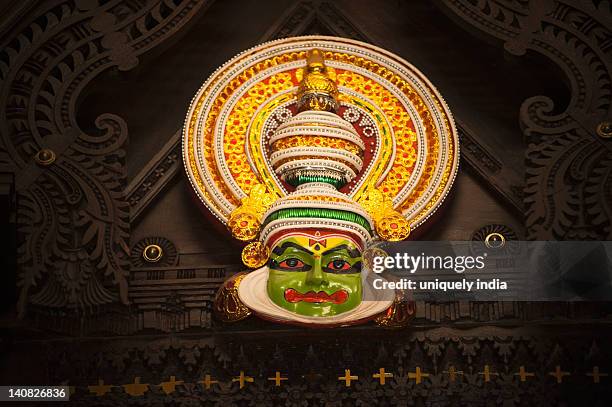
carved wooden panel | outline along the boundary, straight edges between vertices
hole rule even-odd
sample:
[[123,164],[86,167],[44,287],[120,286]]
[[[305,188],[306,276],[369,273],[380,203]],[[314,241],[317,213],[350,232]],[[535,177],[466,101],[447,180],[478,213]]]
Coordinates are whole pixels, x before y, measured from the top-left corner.
[[[607,347],[609,308],[596,304],[459,303],[419,303],[414,328],[394,333],[367,326],[319,333],[251,320],[230,327],[211,318],[212,296],[224,279],[240,270],[238,249],[195,206],[183,176],[180,154],[180,131],[189,100],[199,85],[220,64],[242,50],[263,41],[292,35],[323,34],[354,38],[387,48],[415,64],[437,85],[455,113],[461,136],[462,162],[455,192],[424,239],[470,239],[488,227],[499,227],[521,239],[609,239],[612,201],[610,10],[599,1],[443,0],[436,2],[388,1],[211,1],[51,0],[14,5],[0,26],[0,191],[3,228],[15,227],[17,237],[3,247],[18,268],[7,280],[6,322],[10,327],[2,380],[74,385],[74,397],[80,404],[255,405],[363,405],[454,404],[543,404],[581,393],[587,387],[592,401],[609,399],[609,388],[596,387],[595,376],[612,369]],[[382,368],[395,374],[384,387],[373,377]],[[142,256],[153,245],[163,253],[155,262]],[[338,379],[347,369],[360,378],[349,385]],[[289,378],[278,388],[270,379],[277,370]],[[240,371],[254,380],[241,388]],[[140,384],[148,386],[142,397],[134,395]],[[28,374],[16,373],[20,365],[29,366]],[[451,366],[462,372],[451,381]],[[546,320],[548,328],[529,328]],[[425,374],[417,384],[416,367]]]

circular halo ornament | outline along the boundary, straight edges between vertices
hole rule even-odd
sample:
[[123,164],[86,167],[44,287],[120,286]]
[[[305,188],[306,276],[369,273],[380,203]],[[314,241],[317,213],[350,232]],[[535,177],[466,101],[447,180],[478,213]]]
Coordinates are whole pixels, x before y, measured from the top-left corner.
[[[187,114],[183,136],[183,156],[187,175],[200,201],[225,225],[229,223],[236,238],[247,242],[255,238],[254,228],[261,226],[253,217],[236,213],[245,212],[261,219],[270,204],[286,196],[294,190],[295,178],[311,176],[313,182],[326,177],[337,181],[338,190],[366,209],[374,222],[384,227],[378,237],[401,240],[425,222],[440,206],[451,188],[458,168],[459,150],[457,131],[450,111],[440,94],[423,74],[399,56],[369,44],[343,38],[320,36],[304,36],[268,42],[241,53],[216,70],[197,92]],[[327,79],[315,72],[304,81],[304,66],[311,50],[320,50],[318,57],[324,61],[326,74],[338,87],[330,87]],[[304,103],[312,105],[320,102],[329,104],[316,111],[300,111]],[[324,110],[330,105],[342,120],[338,120]],[[242,233],[233,225],[246,223],[249,229]],[[317,115],[318,128],[312,130],[312,114]],[[407,222],[395,222],[399,214]]]

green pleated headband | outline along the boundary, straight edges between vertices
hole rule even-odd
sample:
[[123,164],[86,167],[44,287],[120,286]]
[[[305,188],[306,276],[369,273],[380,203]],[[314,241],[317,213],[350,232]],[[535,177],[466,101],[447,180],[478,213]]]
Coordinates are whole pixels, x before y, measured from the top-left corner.
[[298,218],[318,218],[331,219],[351,222],[359,225],[366,229],[371,234],[372,232],[370,224],[366,218],[356,213],[342,210],[326,208],[313,208],[307,207],[305,208],[288,208],[280,209],[270,214],[264,221],[263,226],[264,226],[273,221],[281,219]]

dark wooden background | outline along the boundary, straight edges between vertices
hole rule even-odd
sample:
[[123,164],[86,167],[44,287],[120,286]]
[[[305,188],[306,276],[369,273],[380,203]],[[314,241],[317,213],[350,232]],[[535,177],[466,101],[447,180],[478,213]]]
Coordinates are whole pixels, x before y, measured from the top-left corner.
[[[370,42],[400,55],[427,75],[449,103],[461,133],[461,165],[453,193],[421,239],[477,240],[496,230],[511,239],[610,239],[612,210],[611,71],[611,14],[606,2],[557,0],[321,1],[70,0],[6,1],[0,7],[0,191],[2,244],[2,384],[71,384],[75,400],[86,405],[156,403],[187,405],[195,399],[205,403],[343,405],[397,405],[426,403],[479,405],[485,403],[538,404],[589,397],[594,404],[609,397],[609,378],[593,379],[593,368],[610,371],[610,314],[608,304],[451,303],[418,305],[414,327],[397,333],[369,326],[323,332],[281,327],[251,319],[232,326],[219,324],[211,316],[211,299],[222,280],[240,270],[239,250],[211,224],[191,197],[180,157],[180,132],[191,97],[215,68],[242,50],[271,39],[306,34],[336,35]],[[142,250],[150,243],[161,245],[165,256],[152,265],[142,260]],[[149,385],[146,395],[135,398],[124,386],[138,378]],[[385,387],[371,377],[381,366],[396,374]],[[349,388],[336,378],[348,369],[361,378]],[[277,389],[267,379],[278,369],[290,379]],[[87,388],[101,380],[114,386],[98,397]],[[242,388],[232,380],[241,370],[255,379]],[[420,384],[406,375],[418,367],[429,374]],[[207,389],[196,383],[208,373],[220,382]],[[517,374],[522,366],[536,375],[522,382]],[[465,373],[452,382],[448,372],[451,365]],[[172,375],[182,385],[163,387]],[[556,366],[570,374],[557,381]]]

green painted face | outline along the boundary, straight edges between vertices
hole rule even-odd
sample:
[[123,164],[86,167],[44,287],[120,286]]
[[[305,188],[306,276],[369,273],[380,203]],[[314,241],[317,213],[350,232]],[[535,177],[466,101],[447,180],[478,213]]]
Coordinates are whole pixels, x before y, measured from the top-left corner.
[[275,244],[271,251],[267,292],[272,301],[283,308],[301,315],[322,317],[337,315],[357,307],[362,302],[361,253],[351,240],[337,236],[326,238],[297,235],[286,237]]

